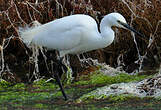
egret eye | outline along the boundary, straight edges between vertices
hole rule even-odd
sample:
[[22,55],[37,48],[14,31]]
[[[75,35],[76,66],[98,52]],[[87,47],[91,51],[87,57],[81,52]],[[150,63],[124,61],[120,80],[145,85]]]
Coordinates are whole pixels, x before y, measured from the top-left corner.
[[116,21],[119,23],[121,23],[121,21],[119,20]]

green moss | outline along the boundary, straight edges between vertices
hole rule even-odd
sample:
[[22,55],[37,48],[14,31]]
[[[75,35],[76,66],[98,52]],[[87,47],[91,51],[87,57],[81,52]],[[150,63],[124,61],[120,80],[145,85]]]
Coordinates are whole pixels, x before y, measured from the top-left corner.
[[34,107],[39,109],[43,109],[47,108],[47,105],[39,103],[37,104],[35,104]]
[[112,95],[108,96],[107,100],[111,102],[118,102],[116,103],[126,101],[132,99],[133,99],[137,100],[138,98],[138,100],[142,98],[138,97],[137,97],[133,95],[127,94],[129,95],[125,94],[120,94],[122,95]]
[[0,79],[0,88],[6,88],[12,84],[2,79]]
[[129,94],[114,95],[112,95],[108,96],[103,94],[98,96],[93,95],[95,94],[89,93],[85,95],[76,100],[77,103],[81,103],[82,101],[87,103],[92,101],[93,100],[97,99],[101,100],[105,100],[110,103],[112,102],[113,103],[123,102],[128,100],[131,99],[136,99],[134,100],[138,99],[142,99],[139,97],[137,97],[133,95]]
[[[24,106],[22,105],[24,104],[19,103],[15,103],[11,105],[14,107]],[[17,110],[17,109],[16,108],[16,110]]]
[[8,110],[8,108],[6,107],[2,107],[4,106],[0,105],[1,110]]
[[[0,82],[1,95],[0,95],[0,105],[3,105],[6,104],[8,106],[8,105],[11,105],[16,108],[26,107],[27,108],[32,106],[32,108],[29,109],[49,109],[55,107],[59,109],[68,109],[69,106],[72,106],[73,108],[80,109],[81,110],[81,107],[83,108],[89,108],[89,110],[97,110],[97,109],[100,109],[100,110],[113,110],[107,107],[102,107],[100,108],[99,105],[97,106],[93,104],[97,104],[98,102],[102,100],[93,103],[90,102],[95,101],[96,97],[96,95],[91,95],[91,91],[95,90],[97,88],[104,85],[113,84],[113,83],[120,83],[120,82],[132,82],[132,81],[138,81],[143,79],[148,76],[128,75],[123,73],[115,76],[107,76],[107,75],[105,75],[99,71],[97,71],[87,75],[84,75],[80,77],[78,82],[75,82],[73,84],[68,83],[69,84],[64,86],[64,89],[67,95],[72,101],[69,101],[71,104],[68,104],[68,103],[64,103],[65,101],[63,101],[64,98],[59,88],[59,86],[56,84],[56,82],[51,83],[51,82],[46,82],[46,80],[45,79],[41,79],[42,80],[36,81],[32,84],[31,85],[26,85],[22,83],[18,83],[19,84],[13,85],[12,87],[11,84],[2,80],[2,82]],[[130,98],[135,98],[136,99],[135,97],[120,95],[119,96],[106,96],[106,95],[101,95],[97,97],[101,97],[101,99],[104,99],[106,103],[117,103],[118,102],[123,102],[130,99]],[[78,106],[73,104],[77,104],[75,103],[76,101],[80,103],[82,103],[82,102],[81,102],[83,100],[83,103],[85,103],[86,102],[87,105],[83,105],[80,107],[80,106]],[[79,102],[79,100],[77,100],[75,101],[75,99],[83,99]],[[80,96],[84,96],[84,97],[79,98]],[[89,96],[86,96],[86,94]],[[90,105],[90,103],[92,104]]]
[[[0,103],[8,102],[8,101],[12,102],[23,101],[21,100],[25,97],[21,94],[26,94],[23,92],[24,93],[20,92],[11,91],[7,91],[2,93],[4,94],[2,95],[0,95]],[[21,98],[20,99],[20,97],[21,97]]]
[[20,104],[25,104],[29,102],[33,102],[36,101],[52,99],[54,97],[62,96],[61,92],[58,90],[56,90],[57,86],[55,84],[51,83],[48,83],[44,81],[46,80],[41,80],[36,82],[32,85],[24,85],[23,83],[19,83],[13,86],[10,86],[7,82],[3,83],[1,82],[2,87],[3,87],[1,91],[0,100],[0,104],[7,103],[14,103],[19,105]]
[[22,89],[20,90],[25,89],[25,84],[23,83],[19,83],[13,86],[14,89]]
[[[103,86],[104,85],[108,85],[118,83],[122,83],[135,82],[140,81],[144,79],[149,76],[141,75],[143,76],[139,75],[131,75],[124,73],[118,74],[114,76],[111,76],[105,75],[102,73],[98,71],[95,72],[91,74],[87,77],[83,76],[81,77],[86,79],[83,79],[85,80],[79,81],[75,84],[81,85],[79,84],[84,85],[91,85],[95,86],[99,85]],[[128,95],[130,94],[127,95],[129,96],[120,95],[120,97],[114,97],[114,95],[112,100],[112,96],[110,100],[108,95],[97,93],[99,91],[93,91],[86,94],[85,94],[76,101],[79,103],[82,101],[86,101],[86,102],[90,101],[94,99],[106,99],[108,98],[109,100],[118,101],[116,100],[121,101],[126,100],[127,97],[132,97]]]
[[84,81],[80,81],[73,83],[76,85],[88,85],[89,83],[89,81],[85,81],[83,80]]
[[91,83],[94,84],[106,84],[104,83],[109,84],[111,84],[125,82],[139,81],[145,78],[146,76],[131,75],[125,74],[126,73],[119,74],[115,76],[109,76],[105,75],[102,73],[97,73],[91,76]]
[[62,96],[62,95],[61,91],[59,91],[53,94],[54,97],[58,97]]
[[32,84],[37,85],[42,85],[42,86],[47,84],[45,79],[41,79],[36,81]]
[[56,89],[58,86],[57,84],[49,82],[45,82],[47,81],[44,79],[42,79],[33,83],[33,87],[34,87],[38,88],[36,89],[40,91],[40,90],[44,90],[48,91],[52,90],[52,91]]
[[98,71],[96,72],[95,72],[91,74],[88,76],[81,76],[80,81],[79,81],[74,84],[79,85],[85,85],[90,84],[94,85],[101,84],[111,84],[125,82],[130,82],[139,81],[147,77],[146,75],[131,75],[124,73],[123,73],[113,76],[104,75],[104,74]]

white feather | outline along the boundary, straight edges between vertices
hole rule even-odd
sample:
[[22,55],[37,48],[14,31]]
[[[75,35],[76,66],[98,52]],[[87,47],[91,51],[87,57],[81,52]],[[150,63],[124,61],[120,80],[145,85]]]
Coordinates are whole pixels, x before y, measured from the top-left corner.
[[111,26],[113,26],[124,27],[117,22],[118,20],[124,23],[126,23],[125,19],[121,14],[117,13],[110,13],[103,18],[100,24],[100,29],[101,33],[98,32],[98,29],[96,21],[91,17],[87,15],[80,14],[74,15],[69,16],[58,19],[42,25],[39,24],[39,25],[28,28],[21,28],[19,29],[21,38],[22,38],[25,43],[28,44],[33,43],[39,46],[43,46],[48,48],[49,49],[55,49],[59,51],[61,57],[65,55],[66,54],[77,54],[105,47],[109,45],[113,42],[114,38],[114,32],[111,28]]

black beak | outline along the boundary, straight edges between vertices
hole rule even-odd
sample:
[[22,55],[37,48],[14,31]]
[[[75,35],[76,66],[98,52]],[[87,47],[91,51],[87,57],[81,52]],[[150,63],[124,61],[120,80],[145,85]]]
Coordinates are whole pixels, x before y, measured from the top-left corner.
[[140,33],[133,28],[131,27],[127,24],[119,21],[119,23],[129,30],[133,32],[142,37],[144,37],[144,35]]

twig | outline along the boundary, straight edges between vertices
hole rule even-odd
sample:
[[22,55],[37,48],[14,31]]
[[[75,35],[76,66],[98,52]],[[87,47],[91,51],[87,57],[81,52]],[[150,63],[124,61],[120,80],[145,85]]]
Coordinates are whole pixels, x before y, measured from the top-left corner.
[[125,0],[121,0],[128,8],[135,17],[136,15],[133,10],[132,10],[128,4]]

